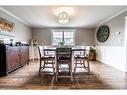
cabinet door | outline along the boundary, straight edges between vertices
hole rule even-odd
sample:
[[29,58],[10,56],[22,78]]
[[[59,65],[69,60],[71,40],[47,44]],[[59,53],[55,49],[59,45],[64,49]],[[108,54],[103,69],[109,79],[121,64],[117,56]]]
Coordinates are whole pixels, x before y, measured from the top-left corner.
[[27,46],[21,46],[21,64],[22,66],[28,63],[29,57],[29,47]]
[[20,47],[14,46],[9,46],[7,49],[7,66],[8,72],[13,70],[14,69],[18,68],[20,65]]

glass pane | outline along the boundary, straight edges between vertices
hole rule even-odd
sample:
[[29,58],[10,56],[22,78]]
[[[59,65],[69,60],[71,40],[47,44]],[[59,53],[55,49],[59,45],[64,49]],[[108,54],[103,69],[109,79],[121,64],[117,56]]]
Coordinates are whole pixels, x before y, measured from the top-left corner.
[[65,41],[65,45],[74,45],[74,40],[70,38],[65,38],[64,41]]
[[71,31],[67,32],[64,32],[64,37],[65,45],[74,45],[74,32],[69,32]]
[[56,38],[54,39],[53,40],[53,45],[58,45],[59,42],[62,42],[62,38]]
[[53,45],[58,45],[58,43],[62,41],[62,39],[63,35],[62,37],[63,33],[61,32],[53,32]]
[[53,32],[53,38],[62,38],[62,32]]
[[74,33],[72,32],[64,32],[64,38],[73,38],[74,37]]

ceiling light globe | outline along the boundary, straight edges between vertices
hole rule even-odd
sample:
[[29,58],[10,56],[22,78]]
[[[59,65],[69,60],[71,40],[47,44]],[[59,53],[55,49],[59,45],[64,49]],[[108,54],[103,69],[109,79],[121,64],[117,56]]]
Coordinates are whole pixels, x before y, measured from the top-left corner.
[[66,24],[64,23],[68,23],[68,20],[66,19],[59,19],[59,23]]

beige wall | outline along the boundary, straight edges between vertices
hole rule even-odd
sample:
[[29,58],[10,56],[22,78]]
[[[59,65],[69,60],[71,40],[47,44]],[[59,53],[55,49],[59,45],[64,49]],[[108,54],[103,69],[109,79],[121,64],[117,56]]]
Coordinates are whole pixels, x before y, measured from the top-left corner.
[[51,45],[51,29],[44,28],[42,29],[32,29],[32,38],[38,40],[39,45]]
[[[75,34],[75,44],[78,45],[88,45],[89,46],[94,45],[94,29],[91,29],[87,28],[89,29],[85,28],[77,28]],[[41,46],[42,45],[51,45],[52,44],[51,39],[51,32],[52,28],[41,28],[39,29],[32,29],[32,32],[33,36],[32,34],[33,39],[39,40],[38,41]]]
[[15,41],[24,41],[29,42],[32,38],[31,28],[28,26],[24,24],[18,20],[9,15],[4,12],[0,10],[0,17],[8,20],[9,21],[13,22],[15,25],[15,36],[13,37],[6,36],[0,35],[0,39],[3,39],[8,38],[6,39],[14,38]]
[[75,38],[75,44],[78,45],[83,45],[90,46],[94,45],[94,29],[88,28],[78,28],[76,29]]

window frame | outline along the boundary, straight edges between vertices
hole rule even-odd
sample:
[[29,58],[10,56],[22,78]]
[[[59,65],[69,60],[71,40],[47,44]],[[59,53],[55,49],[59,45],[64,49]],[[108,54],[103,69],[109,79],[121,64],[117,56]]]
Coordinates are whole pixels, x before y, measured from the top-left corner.
[[53,32],[62,32],[62,39],[64,42],[64,32],[70,32],[68,31],[73,32],[73,45],[71,46],[75,46],[75,31],[77,30],[73,29],[52,29],[51,32],[51,45],[56,46],[58,45],[53,45]]

